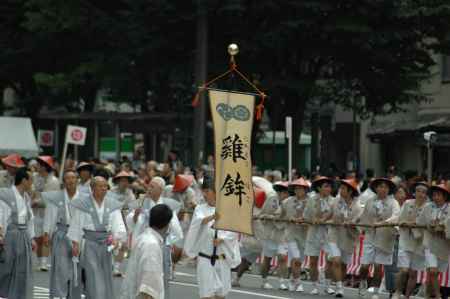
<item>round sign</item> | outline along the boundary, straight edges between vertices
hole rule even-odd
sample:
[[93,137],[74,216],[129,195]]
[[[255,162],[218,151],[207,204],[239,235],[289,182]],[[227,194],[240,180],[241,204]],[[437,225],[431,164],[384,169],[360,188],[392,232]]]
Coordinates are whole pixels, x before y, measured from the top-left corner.
[[83,132],[81,130],[77,129],[76,129],[71,132],[71,137],[74,141],[78,141],[77,142],[82,140],[84,136],[83,137]]

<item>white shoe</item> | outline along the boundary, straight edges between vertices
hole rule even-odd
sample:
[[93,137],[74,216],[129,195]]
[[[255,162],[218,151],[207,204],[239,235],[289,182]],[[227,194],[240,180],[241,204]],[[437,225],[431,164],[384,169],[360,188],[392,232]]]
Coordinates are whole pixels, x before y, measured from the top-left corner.
[[279,289],[285,291],[289,289],[287,285],[283,282],[281,283],[280,284]]
[[331,295],[335,294],[335,290],[328,286],[328,287],[325,288],[325,293],[329,295]]
[[367,281],[360,281],[358,293],[360,297],[364,297],[367,293],[367,289],[368,285],[367,286]]
[[299,284],[296,289],[295,291],[298,292],[304,292],[304,289],[302,284]]
[[240,283],[238,279],[236,278],[232,280],[232,287],[240,287]]
[[273,287],[270,283],[266,282],[264,284],[263,282],[262,288],[265,289],[269,289],[267,290],[273,289]]
[[45,258],[41,258],[40,265],[39,269],[41,270],[39,271],[47,272],[48,270],[47,259]]
[[319,295],[320,293],[317,287],[316,287],[309,293],[312,295]]

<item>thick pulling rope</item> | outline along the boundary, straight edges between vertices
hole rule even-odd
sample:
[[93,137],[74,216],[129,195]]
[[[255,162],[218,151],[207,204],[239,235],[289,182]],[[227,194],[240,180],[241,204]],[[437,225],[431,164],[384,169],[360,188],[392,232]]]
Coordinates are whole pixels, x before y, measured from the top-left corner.
[[234,57],[232,57],[230,63],[230,69],[224,73],[216,77],[200,86],[198,90],[193,99],[192,104],[193,107],[197,107],[199,103],[200,99],[200,94],[209,87],[209,85],[232,73],[236,73],[249,85],[258,93],[261,98],[260,103],[256,107],[256,120],[261,120],[264,109],[264,105],[266,96],[267,95],[263,92],[254,84],[241,72],[238,70],[237,65],[234,60]]

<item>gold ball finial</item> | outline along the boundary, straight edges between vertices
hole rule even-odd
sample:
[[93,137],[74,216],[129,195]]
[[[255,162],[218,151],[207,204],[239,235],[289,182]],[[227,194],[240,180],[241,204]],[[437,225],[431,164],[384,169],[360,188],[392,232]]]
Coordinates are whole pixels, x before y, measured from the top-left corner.
[[239,48],[237,44],[233,43],[228,46],[228,53],[232,56],[234,56],[238,54],[239,52]]

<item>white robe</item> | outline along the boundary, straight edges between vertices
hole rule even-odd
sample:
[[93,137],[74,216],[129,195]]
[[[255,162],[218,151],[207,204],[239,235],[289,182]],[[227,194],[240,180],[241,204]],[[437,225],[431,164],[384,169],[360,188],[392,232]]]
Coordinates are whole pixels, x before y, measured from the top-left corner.
[[135,247],[130,257],[127,268],[125,278],[122,285],[121,299],[136,299],[141,298],[138,294],[143,293],[150,295],[154,299],[164,299],[163,262],[163,253],[162,249],[163,243],[163,239],[161,235],[151,228],[146,228],[141,235],[137,238]]
[[200,253],[212,256],[214,247],[213,242],[215,235],[215,231],[212,227],[215,221],[211,221],[207,224],[202,224],[202,220],[206,217],[213,215],[216,207],[212,207],[207,204],[200,204],[195,210],[190,228],[186,237],[184,251],[190,257],[198,257],[197,262],[197,276],[199,287],[200,298],[218,296],[225,297],[231,289],[231,269],[239,265],[241,260],[237,233],[219,230],[217,238],[225,241],[217,247],[216,255],[225,255],[225,259],[217,259],[214,267],[209,259],[199,256]]
[[[72,209],[72,213],[70,221],[70,225],[67,236],[70,240],[75,241],[79,243],[81,242],[84,234],[83,230],[96,231],[95,226],[92,218],[90,214],[84,212],[78,209]],[[110,214],[109,219],[109,224],[107,228],[112,234],[114,240],[126,242],[127,238],[127,234],[125,225],[122,218],[121,211],[119,210],[115,210]],[[94,199],[94,206],[96,210],[100,222],[103,218],[104,208],[104,202],[99,206]]]
[[[31,207],[31,200],[29,196],[25,192],[25,196],[20,195],[20,194],[14,185],[12,189],[15,195],[18,212],[18,220],[19,224],[25,224],[26,222],[28,211],[32,217],[28,223],[27,227],[30,238],[35,238],[34,222],[34,218]],[[0,200],[0,235],[5,236],[9,222],[11,221],[10,216],[11,218],[11,209],[7,204]]]
[[[58,209],[57,205],[47,204],[45,211],[44,223],[43,228],[44,233],[46,233],[50,236],[52,235],[55,230],[56,232],[56,226],[58,219],[57,220],[58,213]],[[70,205],[70,200],[66,190],[64,189],[65,204],[66,218],[68,222],[69,224],[73,208]],[[77,197],[78,195],[78,190],[73,197],[73,199]]]
[[[160,198],[156,203],[149,198],[145,198],[145,201],[147,201],[150,207],[149,211],[142,211],[138,218],[136,223],[132,220],[135,214],[135,210],[129,213],[126,218],[127,227],[132,235],[132,240],[131,249],[135,246],[137,238],[143,233],[145,229],[149,227],[148,219],[145,214],[150,212],[151,208],[158,204],[166,204],[164,198]],[[179,221],[177,215],[177,210],[173,211],[173,216],[169,225],[169,231],[166,240],[166,245],[172,245],[183,238],[183,232]]]

